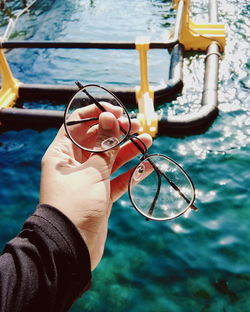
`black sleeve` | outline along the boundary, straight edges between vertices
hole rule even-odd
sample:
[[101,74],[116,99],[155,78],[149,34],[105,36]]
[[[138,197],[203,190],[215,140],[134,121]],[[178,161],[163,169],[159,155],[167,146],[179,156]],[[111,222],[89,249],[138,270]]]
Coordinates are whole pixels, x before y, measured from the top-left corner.
[[90,259],[88,250],[79,232],[70,220],[58,210],[48,205],[39,205],[33,215],[27,219],[20,234],[5,246],[3,253],[0,257],[0,311],[9,312],[23,311],[27,312],[31,311],[56,312],[68,311],[73,302],[86,290],[89,288],[91,278]]

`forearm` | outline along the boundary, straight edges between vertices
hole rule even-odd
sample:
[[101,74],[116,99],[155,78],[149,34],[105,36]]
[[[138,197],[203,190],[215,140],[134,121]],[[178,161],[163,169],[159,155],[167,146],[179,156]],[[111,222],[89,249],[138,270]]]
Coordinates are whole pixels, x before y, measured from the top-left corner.
[[6,312],[23,311],[67,311],[72,304],[89,286],[91,277],[90,264],[90,260],[88,250],[82,238],[73,224],[60,212],[55,208],[45,205],[39,205],[35,213],[25,222],[21,233],[7,244],[0,259],[0,298],[1,310]]

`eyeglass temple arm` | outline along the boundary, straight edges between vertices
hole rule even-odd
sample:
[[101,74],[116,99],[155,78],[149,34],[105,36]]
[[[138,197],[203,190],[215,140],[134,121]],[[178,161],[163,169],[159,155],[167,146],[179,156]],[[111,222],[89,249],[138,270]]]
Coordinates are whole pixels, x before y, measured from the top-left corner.
[[[148,214],[151,215],[152,215],[157,200],[159,195],[161,184],[161,176],[163,176],[167,181],[179,194],[188,204],[190,202],[187,197],[183,194],[176,184],[171,181],[154,163],[152,160],[148,159],[149,162],[152,166],[156,172],[158,177],[158,185],[157,189],[156,194],[152,203],[149,210]],[[194,210],[198,210],[198,208],[193,204],[189,207]],[[146,218],[147,222],[149,219]]]
[[[83,90],[84,86],[78,81],[75,82],[75,83],[78,87],[80,91],[82,88],[82,92],[84,92],[94,103],[100,110],[104,112],[106,111],[102,105],[93,97],[84,89]],[[73,121],[69,121],[65,124],[68,126],[75,125],[80,123],[84,123],[85,122],[98,120],[100,118],[94,117],[92,118],[87,118]]]
[[84,86],[78,81],[75,82],[79,89],[82,89],[82,93],[83,91],[96,105],[100,110],[104,112],[106,111],[104,107],[93,97],[84,89],[83,90]]
[[[82,89],[82,93],[83,91],[96,105],[101,111],[106,112],[105,108],[93,97],[84,89],[81,88],[85,87],[78,81],[75,82],[79,89]],[[122,127],[120,125],[120,130],[125,134],[127,134],[126,130]]]
[[[79,89],[82,89],[82,93],[83,91],[94,103],[101,111],[106,112],[105,108],[93,97],[84,89],[81,88],[85,87],[78,81],[75,82]],[[124,128],[120,126],[120,130],[125,134],[127,133],[125,129]]]
[[[150,216],[152,215],[157,201],[159,196],[161,185],[161,177],[158,171],[156,171],[158,178],[158,184],[156,193],[152,203],[149,209],[148,214]],[[148,221],[151,219],[147,218],[146,217],[146,221]]]
[[[181,192],[181,191],[176,184],[171,181],[164,173],[160,171],[162,175],[174,189],[175,190],[176,190],[183,199],[188,203],[191,201]],[[193,204],[189,207],[194,210],[198,210],[198,208]],[[158,170],[160,169],[158,168],[157,168]]]
[[73,121],[70,121],[66,122],[67,127],[68,126],[75,125],[81,123],[92,121],[96,121],[100,118],[96,117],[92,117],[94,118],[89,118],[81,119]]

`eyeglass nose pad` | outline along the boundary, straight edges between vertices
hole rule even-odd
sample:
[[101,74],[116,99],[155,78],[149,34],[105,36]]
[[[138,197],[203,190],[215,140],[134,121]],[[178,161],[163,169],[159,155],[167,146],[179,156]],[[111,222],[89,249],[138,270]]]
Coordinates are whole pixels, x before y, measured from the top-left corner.
[[135,181],[138,181],[142,179],[145,169],[145,168],[144,164],[140,164],[135,171],[133,178]]
[[105,149],[111,148],[115,146],[119,143],[119,140],[115,137],[111,137],[102,141],[101,146],[104,150]]

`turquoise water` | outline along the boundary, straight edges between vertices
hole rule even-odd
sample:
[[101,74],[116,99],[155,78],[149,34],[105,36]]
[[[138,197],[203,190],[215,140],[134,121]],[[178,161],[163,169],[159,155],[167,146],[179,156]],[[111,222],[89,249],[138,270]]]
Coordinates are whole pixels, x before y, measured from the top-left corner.
[[[164,153],[181,163],[193,179],[197,190],[197,205],[200,209],[174,221],[164,223],[146,222],[131,206],[127,195],[114,204],[109,226],[109,235],[103,259],[93,274],[92,288],[73,305],[71,312],[89,311],[178,312],[188,311],[217,312],[249,312],[250,296],[250,200],[248,195],[250,186],[249,160],[250,140],[249,92],[250,84],[248,71],[250,67],[249,40],[247,29],[249,25],[250,8],[247,1],[219,0],[220,21],[226,24],[228,37],[226,51],[220,67],[219,104],[220,114],[205,134],[181,138],[157,137],[150,151]],[[146,34],[154,40],[166,36],[174,22],[175,12],[170,10],[171,1],[142,0],[138,1],[118,0],[94,1],[67,0],[59,1],[38,1],[29,14],[23,15],[16,26],[12,39],[53,40],[134,40],[136,36]],[[84,83],[95,82],[110,85],[138,85],[138,58],[135,51],[112,51],[14,50],[6,53],[15,77],[26,83],[55,83],[70,84],[80,78]],[[0,134],[0,206],[1,246],[19,232],[22,223],[33,211],[38,201],[40,170],[40,159],[56,132],[55,128],[40,132],[28,129],[21,131],[11,131]],[[182,96],[162,107],[160,113],[173,114],[199,109],[203,74],[203,58],[189,52],[185,60],[185,85]],[[151,85],[160,84],[165,80],[169,54],[162,51],[155,51],[149,54]],[[206,19],[206,0],[195,0],[192,5],[193,16],[198,22]],[[9,1],[8,5],[18,11],[18,1]],[[39,103],[39,106],[51,107],[49,103]],[[5,17],[0,31],[4,30]],[[25,103],[34,107],[36,103]]]

